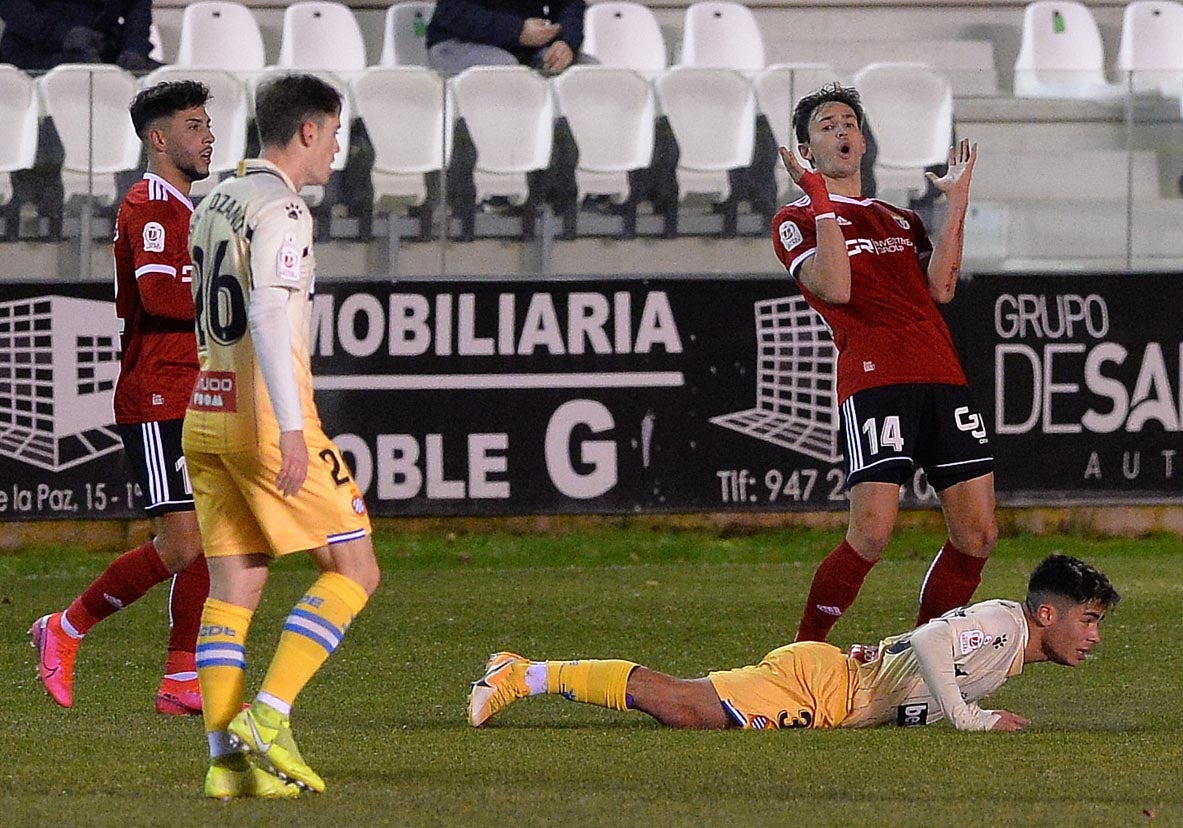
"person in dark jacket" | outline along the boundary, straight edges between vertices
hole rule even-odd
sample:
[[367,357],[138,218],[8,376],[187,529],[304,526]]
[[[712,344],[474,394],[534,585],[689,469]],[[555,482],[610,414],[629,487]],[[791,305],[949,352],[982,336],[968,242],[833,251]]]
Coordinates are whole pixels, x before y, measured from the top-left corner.
[[579,54],[583,39],[583,20],[586,4],[581,0],[553,0],[549,3],[525,0],[438,0],[426,34],[429,66],[446,75],[454,75],[472,66],[485,65],[526,65],[551,74],[559,73],[574,63],[595,63],[594,58]]
[[161,65],[148,57],[150,50],[151,0],[1,0],[0,16],[4,21],[4,31],[0,43],[0,63],[9,63],[25,70],[47,70],[64,63],[113,63],[131,71],[146,71]]

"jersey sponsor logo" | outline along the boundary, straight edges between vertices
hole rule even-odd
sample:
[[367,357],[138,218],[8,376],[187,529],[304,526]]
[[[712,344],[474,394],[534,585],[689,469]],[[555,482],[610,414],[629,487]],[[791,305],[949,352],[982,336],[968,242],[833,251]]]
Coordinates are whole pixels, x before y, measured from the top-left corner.
[[892,217],[895,222],[902,228],[906,230],[910,229],[910,224],[907,220],[902,217],[897,215],[893,215]]
[[163,252],[165,248],[165,229],[159,222],[149,222],[143,226],[143,248],[145,252]]
[[914,247],[913,241],[908,238],[896,236],[880,240],[863,238],[846,240],[848,258],[864,252],[882,255],[903,252],[910,248]]
[[189,407],[194,410],[232,413],[237,411],[235,374],[231,372],[211,371],[202,371],[199,375],[192,394]]
[[800,709],[794,716],[787,711],[779,711],[777,722],[777,727],[783,729],[802,729],[811,727],[814,721],[814,716],[813,712],[807,709]]
[[839,226],[852,226],[852,222],[840,215],[836,216],[837,222]]
[[293,201],[286,204],[285,208],[288,218],[292,220],[297,220],[301,213],[301,203]]
[[866,359],[863,363],[863,368],[864,372],[872,372],[876,370],[876,366],[874,362]]
[[966,655],[980,648],[986,641],[984,634],[981,630],[970,630],[961,632],[959,642],[961,655]]
[[293,235],[287,234],[277,254],[276,271],[279,278],[289,281],[298,281],[300,276],[299,269],[300,249]]
[[786,251],[791,251],[802,243],[803,237],[799,228],[793,221],[785,221],[780,225],[778,230],[779,238]]
[[921,726],[927,724],[928,710],[928,703],[918,703],[902,704],[897,707],[897,726]]
[[151,397],[151,406],[159,406],[164,405],[164,399],[161,394],[153,393]]

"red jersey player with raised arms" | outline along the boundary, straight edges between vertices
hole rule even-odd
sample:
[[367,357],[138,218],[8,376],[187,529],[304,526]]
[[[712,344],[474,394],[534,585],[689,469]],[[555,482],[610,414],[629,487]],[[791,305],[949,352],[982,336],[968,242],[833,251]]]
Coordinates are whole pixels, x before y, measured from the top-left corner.
[[934,247],[917,213],[862,196],[860,162],[867,148],[863,133],[864,114],[857,91],[834,83],[801,99],[794,108],[793,125],[800,155],[814,167],[808,171],[786,147],[779,150],[790,176],[807,195],[777,212],[772,226],[774,249],[810,304],[829,325],[838,351],[837,392],[844,428],[850,507],[846,537],[816,570],[796,639],[824,641],[834,623],[853,603],[865,578],[888,544],[898,512],[899,488],[919,465],[938,494],[949,535],[922,584],[917,625],[970,601],[997,536],[992,454],[984,422],[973,400],[947,328],[936,306],[952,300],[960,269],[964,222],[977,147],[965,139],[950,150],[947,173],[928,177],[947,200],[946,223]]
[[61,707],[73,706],[73,666],[81,638],[97,623],[141,597],[153,586],[175,576],[170,595],[170,635],[165,674],[156,698],[156,710],[165,714],[194,715],[202,713],[194,653],[202,607],[210,586],[192,493],[181,445],[181,425],[198,371],[188,238],[193,206],[188,196],[192,182],[208,177],[214,139],[205,105],[210,96],[207,87],[194,81],[161,82],[141,91],[128,106],[133,124],[148,153],[147,173],[128,191],[117,216],[114,244],[117,314],[121,322],[121,367],[114,398],[116,423],[154,525],[154,538],[117,558],[66,610],[45,615],[30,628],[31,640],[39,652],[39,677],[50,695]]

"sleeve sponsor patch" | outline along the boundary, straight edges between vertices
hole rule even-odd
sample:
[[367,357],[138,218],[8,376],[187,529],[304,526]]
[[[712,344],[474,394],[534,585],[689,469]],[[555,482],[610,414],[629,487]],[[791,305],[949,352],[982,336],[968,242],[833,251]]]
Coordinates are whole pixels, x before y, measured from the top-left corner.
[[981,630],[970,630],[960,633],[960,655],[967,655],[979,648],[985,643],[985,636]]
[[165,229],[160,223],[152,221],[145,224],[143,228],[143,250],[146,252],[163,252],[165,248]]
[[779,238],[786,251],[791,251],[802,243],[803,237],[799,228],[793,221],[783,221],[778,228]]
[[293,235],[287,234],[277,254],[276,273],[278,278],[289,281],[298,281],[300,277],[300,265],[301,251]]

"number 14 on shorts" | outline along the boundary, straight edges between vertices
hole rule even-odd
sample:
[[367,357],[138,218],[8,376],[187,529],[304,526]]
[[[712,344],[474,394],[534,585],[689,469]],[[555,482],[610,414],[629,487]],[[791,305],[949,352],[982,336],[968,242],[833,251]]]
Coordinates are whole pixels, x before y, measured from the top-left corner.
[[881,427],[878,418],[872,417],[864,421],[860,430],[866,439],[869,455],[878,455],[881,448],[889,449],[898,454],[903,450],[904,442],[901,430],[899,417],[895,414],[883,418]]

